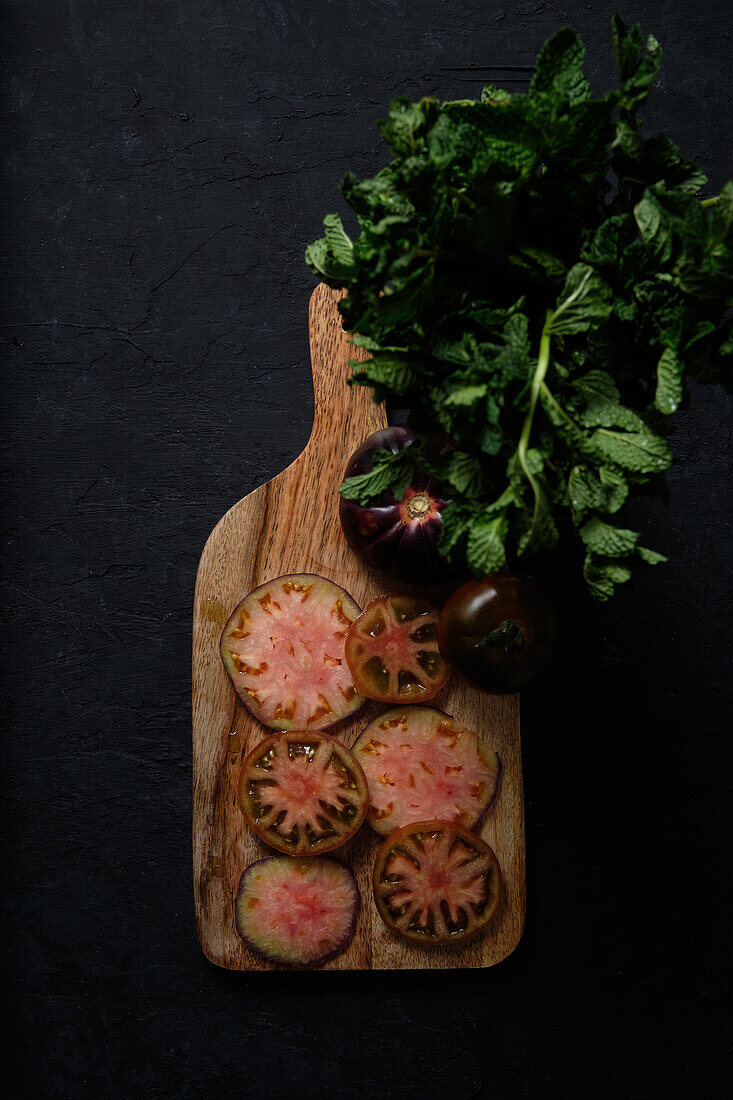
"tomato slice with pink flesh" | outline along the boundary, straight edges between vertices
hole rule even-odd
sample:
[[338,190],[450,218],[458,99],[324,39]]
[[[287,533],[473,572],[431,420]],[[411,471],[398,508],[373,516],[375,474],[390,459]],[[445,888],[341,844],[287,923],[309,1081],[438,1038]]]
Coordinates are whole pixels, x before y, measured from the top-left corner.
[[438,611],[427,601],[412,596],[388,595],[372,601],[350,627],[346,638],[345,655],[358,692],[378,701],[394,703],[418,702],[430,700],[444,685],[449,677],[449,671],[439,652],[437,640]]
[[328,858],[274,856],[253,863],[242,873],[235,904],[236,927],[240,936],[259,953],[276,962],[304,966],[320,964],[346,947],[354,933],[359,904],[359,894],[353,874],[343,864]]
[[326,733],[291,731],[273,734],[257,745],[244,760],[240,774],[239,803],[249,825],[262,840],[278,850],[292,855],[313,854],[331,851],[348,841],[362,824],[367,811],[369,797],[366,776],[350,750]]
[[388,710],[367,726],[355,743],[352,752],[362,767],[368,783],[370,803],[367,821],[378,833],[387,834],[412,822],[438,819],[456,822],[469,828],[474,827],[493,800],[498,786],[500,767],[499,755],[487,747],[475,733],[447,714],[431,708],[416,705]]
[[344,654],[346,633],[361,611],[346,591],[325,578],[312,574],[292,574],[276,578],[252,591],[238,605],[224,629],[221,644],[222,659],[240,698],[258,719],[269,727],[282,730],[327,728],[359,709],[365,700],[358,693]]
[[482,839],[462,826],[442,821],[427,821],[408,825],[387,837],[377,857],[373,881],[375,899],[380,916],[391,929],[408,940],[428,945],[441,945],[465,940],[483,930],[490,922],[498,907],[501,887],[501,873],[495,853]]

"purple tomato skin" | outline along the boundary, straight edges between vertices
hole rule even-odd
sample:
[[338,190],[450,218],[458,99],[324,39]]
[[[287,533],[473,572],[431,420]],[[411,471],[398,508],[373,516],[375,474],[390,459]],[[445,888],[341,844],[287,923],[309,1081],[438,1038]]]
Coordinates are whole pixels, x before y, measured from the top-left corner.
[[[454,574],[447,560],[439,553],[438,544],[442,523],[442,511],[446,503],[435,480],[426,475],[416,474],[406,492],[404,500],[398,501],[390,491],[374,502],[364,506],[340,496],[339,513],[344,535],[355,553],[368,564],[388,571],[400,581],[422,585],[437,584]],[[395,426],[380,430],[367,438],[350,458],[344,477],[367,473],[372,467],[374,455],[379,449],[397,453],[412,444],[417,436],[407,427]]]

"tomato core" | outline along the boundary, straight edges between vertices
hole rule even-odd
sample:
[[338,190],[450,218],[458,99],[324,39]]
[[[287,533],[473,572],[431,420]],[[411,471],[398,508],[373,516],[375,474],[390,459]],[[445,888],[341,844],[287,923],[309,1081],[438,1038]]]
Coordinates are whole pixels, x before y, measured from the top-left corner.
[[406,500],[405,505],[409,517],[414,520],[421,520],[426,518],[432,503],[429,497],[422,493],[417,493]]

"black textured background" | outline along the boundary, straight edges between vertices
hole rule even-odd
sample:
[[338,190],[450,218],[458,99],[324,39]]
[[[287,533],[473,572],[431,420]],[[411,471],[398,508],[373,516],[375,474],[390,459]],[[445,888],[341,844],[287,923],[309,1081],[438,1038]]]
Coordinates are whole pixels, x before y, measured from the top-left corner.
[[[209,530],[232,503],[290,462],[307,439],[312,409],[305,312],[312,283],[301,256],[325,212],[340,207],[336,184],[346,169],[372,174],[386,159],[374,122],[394,95],[474,96],[486,79],[523,89],[539,45],[559,25],[574,23],[588,43],[588,71],[597,88],[611,85],[610,4],[500,3],[471,0],[126,0],[10,0],[4,3],[6,82],[3,330],[6,460],[3,551],[6,571],[3,940],[11,1027],[4,1027],[6,1094],[16,1097],[401,1097],[718,1098],[726,1094],[726,1008],[722,980],[729,950],[726,790],[730,771],[730,551],[731,407],[720,390],[695,390],[690,409],[678,414],[669,502],[636,505],[646,543],[669,553],[670,564],[648,573],[606,607],[591,605],[573,574],[560,580],[567,646],[552,675],[523,698],[529,909],[525,938],[509,961],[489,972],[243,975],[219,971],[205,961],[195,937],[190,866],[190,621],[196,561]],[[651,0],[623,13],[658,35],[667,57],[645,122],[666,131],[708,169],[712,192],[731,174],[731,18],[728,0]]]

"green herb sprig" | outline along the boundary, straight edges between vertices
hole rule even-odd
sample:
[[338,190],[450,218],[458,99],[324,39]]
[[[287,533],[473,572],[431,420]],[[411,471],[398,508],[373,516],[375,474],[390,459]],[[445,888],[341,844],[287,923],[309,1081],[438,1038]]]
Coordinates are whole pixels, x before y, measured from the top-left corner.
[[439,548],[480,575],[554,545],[565,527],[576,532],[584,546],[584,577],[593,596],[605,601],[638,564],[666,560],[640,544],[640,534],[623,526],[618,515],[631,494],[657,487],[673,459],[666,419],[683,403],[685,377],[730,385],[733,342],[730,308],[733,295],[733,182],[712,198],[698,198],[706,175],[664,135],[644,136],[636,116],[655,82],[661,60],[659,44],[616,16],[611,27],[620,83],[615,90],[594,99],[583,71],[584,47],[573,29],[562,29],[544,45],[526,95],[486,86],[479,101],[396,100],[379,127],[395,158],[372,179],[346,175],[340,190],[358,218],[360,233],[352,242],[336,214],[324,218],[325,236],[307,247],[306,262],[323,281],[349,291],[341,306],[346,325],[371,358],[354,364],[353,383],[373,388],[375,401],[387,399],[411,409],[411,422],[423,436],[446,435],[454,446],[446,455],[419,444],[395,455],[378,452],[372,472],[345,481],[342,494],[366,504],[390,488],[401,498],[414,468],[427,469],[450,488]]

